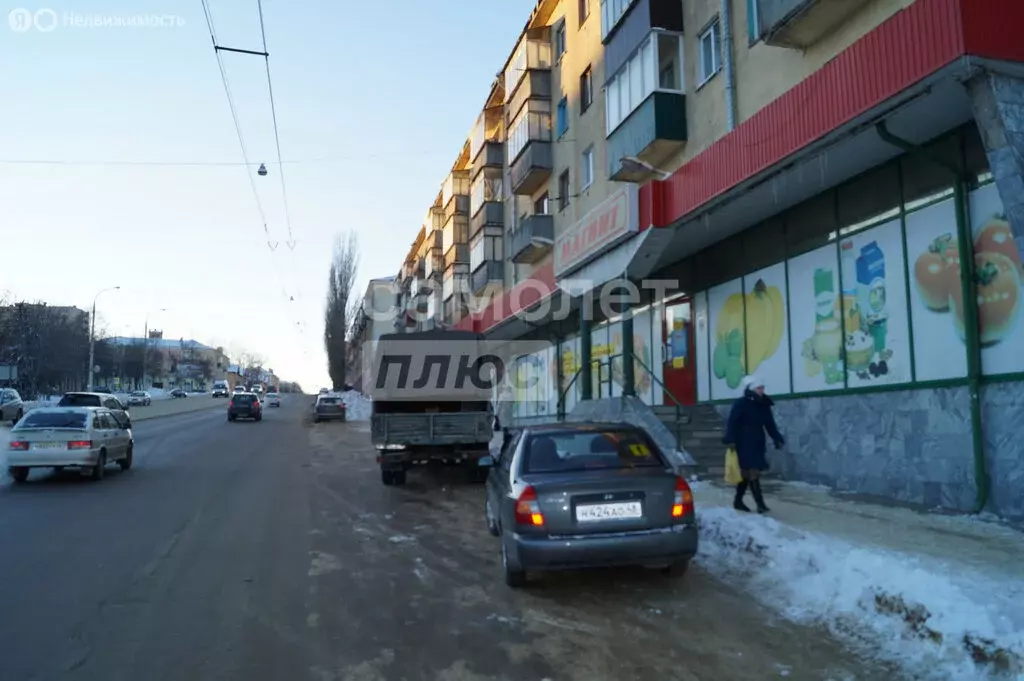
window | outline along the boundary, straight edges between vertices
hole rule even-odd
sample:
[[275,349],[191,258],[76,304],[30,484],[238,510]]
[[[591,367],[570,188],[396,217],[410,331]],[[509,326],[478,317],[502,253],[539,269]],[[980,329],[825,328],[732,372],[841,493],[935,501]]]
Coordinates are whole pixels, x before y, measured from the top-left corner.
[[602,24],[602,40],[604,40],[612,30],[619,22],[633,3],[633,0],[601,0]]
[[589,16],[589,0],[578,0],[578,7],[579,23],[582,25],[586,20]]
[[581,104],[580,108],[581,114],[587,112],[593,101],[593,96],[592,73],[591,68],[589,65],[580,77],[580,96]]
[[681,93],[685,90],[683,63],[683,43],[681,34],[656,32],[638,48],[606,86],[605,90],[606,104],[606,133],[610,134],[656,90]]
[[534,204],[534,214],[545,215],[549,214],[549,195],[546,191],[542,196],[537,199]]
[[523,464],[523,471],[527,473],[550,473],[599,469],[620,469],[642,467],[664,467],[665,463],[655,443],[643,431],[622,429],[598,431],[556,431],[532,437],[527,443],[527,455]]
[[581,160],[581,190],[585,190],[590,187],[594,180],[594,149],[592,145],[582,153]]
[[560,174],[558,182],[558,201],[559,211],[563,211],[569,206],[570,188],[570,179],[569,170],[565,170]]
[[748,38],[749,44],[754,45],[760,38],[759,13],[758,8],[759,4],[758,0],[747,0],[747,16]]
[[478,176],[473,182],[470,195],[470,215],[473,216],[480,210],[485,202],[497,202],[502,200],[502,178],[499,176],[490,176],[485,172]]
[[[517,118],[509,128],[507,147],[508,160],[511,165],[531,140],[546,141],[551,141],[551,120],[550,111],[532,111],[525,109]],[[535,100],[531,100],[530,107],[540,103]],[[550,107],[550,102],[544,102],[548,107]]]
[[567,97],[563,96],[557,106],[557,135],[560,139],[568,130]]
[[503,260],[503,240],[501,236],[493,235],[484,235],[477,237],[471,248],[470,255],[470,269],[475,272],[480,267],[487,261],[494,261],[499,262]]
[[700,55],[700,81],[701,85],[715,75],[720,69],[720,25],[717,18],[699,35]]
[[566,50],[566,35],[565,22],[564,19],[558,23],[554,29],[552,37],[553,47],[553,57],[556,62],[562,57]]

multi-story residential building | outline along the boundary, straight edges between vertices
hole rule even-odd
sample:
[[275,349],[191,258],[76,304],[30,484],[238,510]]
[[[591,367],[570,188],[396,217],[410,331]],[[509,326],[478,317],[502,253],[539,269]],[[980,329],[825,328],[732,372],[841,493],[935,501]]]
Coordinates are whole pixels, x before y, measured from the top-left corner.
[[364,354],[382,335],[400,330],[406,318],[395,314],[404,284],[403,280],[395,276],[388,276],[370,280],[364,293],[351,325],[347,341],[346,372],[346,381],[358,390],[362,389],[364,366]]
[[[512,261],[503,293],[458,325],[497,338],[556,337],[558,346],[537,360],[557,376],[544,399],[524,402],[517,418],[549,418],[583,400],[635,392],[655,409],[706,415],[725,410],[739,394],[742,375],[756,372],[767,384],[788,442],[772,466],[789,477],[908,502],[965,510],[985,508],[1008,517],[1024,518],[1024,447],[1014,435],[1024,415],[1024,324],[1019,320],[1024,239],[1024,67],[1024,49],[1013,29],[1024,16],[1024,4],[1010,0],[593,0],[574,3],[540,1],[505,71],[506,151],[505,189],[518,203],[504,216],[511,235],[506,254]],[[580,103],[585,63],[566,64],[595,39],[590,97],[602,117],[598,139],[586,137]],[[587,296],[615,284],[648,282],[624,309],[597,305]],[[591,201],[568,159],[580,156],[594,144]],[[636,384],[627,387],[621,356],[632,348]],[[550,229],[530,219],[547,212],[554,218]],[[525,207],[548,191],[548,206]],[[560,124],[562,92],[569,126]],[[581,25],[579,3],[592,12]],[[546,97],[545,63],[552,73]]]

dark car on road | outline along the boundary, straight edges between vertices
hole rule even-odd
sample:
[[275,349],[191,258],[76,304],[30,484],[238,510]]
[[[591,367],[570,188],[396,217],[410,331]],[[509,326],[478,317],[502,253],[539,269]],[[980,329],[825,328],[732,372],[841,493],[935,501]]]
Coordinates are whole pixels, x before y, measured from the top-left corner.
[[238,419],[252,419],[257,422],[262,420],[262,405],[257,395],[250,392],[236,393],[231,396],[228,404],[227,421],[234,421]]
[[108,393],[86,392],[69,392],[64,395],[57,405],[59,407],[99,407],[107,409],[114,417],[122,427],[131,428],[131,420],[127,405],[122,404],[116,396]]
[[314,412],[313,419],[316,423],[326,420],[334,420],[345,421],[347,417],[347,409],[346,404],[342,398],[338,396],[326,395],[318,395],[314,404]]
[[698,549],[698,535],[692,491],[684,478],[679,476],[645,430],[631,424],[547,424],[504,434],[504,443],[496,459],[484,462],[492,466],[486,483],[485,520],[491,533],[500,538],[500,551],[506,584],[516,587],[525,585],[527,572],[633,565],[660,567],[667,575],[682,575]]
[[171,391],[170,396],[176,399],[183,398],[187,398],[188,396],[187,392],[182,389],[176,389]]

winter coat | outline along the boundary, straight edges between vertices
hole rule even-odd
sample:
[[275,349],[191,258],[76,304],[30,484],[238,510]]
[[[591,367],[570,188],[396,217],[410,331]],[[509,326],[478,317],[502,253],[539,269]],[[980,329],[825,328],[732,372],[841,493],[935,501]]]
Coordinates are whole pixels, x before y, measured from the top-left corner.
[[765,470],[769,468],[766,457],[766,430],[778,449],[785,442],[777,427],[772,412],[773,401],[767,396],[760,396],[748,390],[744,395],[733,403],[727,423],[726,432],[723,442],[736,448],[740,468],[744,470]]

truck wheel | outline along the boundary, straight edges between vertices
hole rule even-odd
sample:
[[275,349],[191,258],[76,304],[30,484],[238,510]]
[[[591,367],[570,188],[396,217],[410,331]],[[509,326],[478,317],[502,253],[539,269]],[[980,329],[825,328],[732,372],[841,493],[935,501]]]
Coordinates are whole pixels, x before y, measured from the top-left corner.
[[383,485],[387,486],[391,486],[395,484],[394,473],[395,472],[387,470],[381,469],[381,478]]
[[397,486],[401,486],[406,484],[407,476],[406,471],[402,470],[400,471],[394,471],[393,476],[394,484]]

